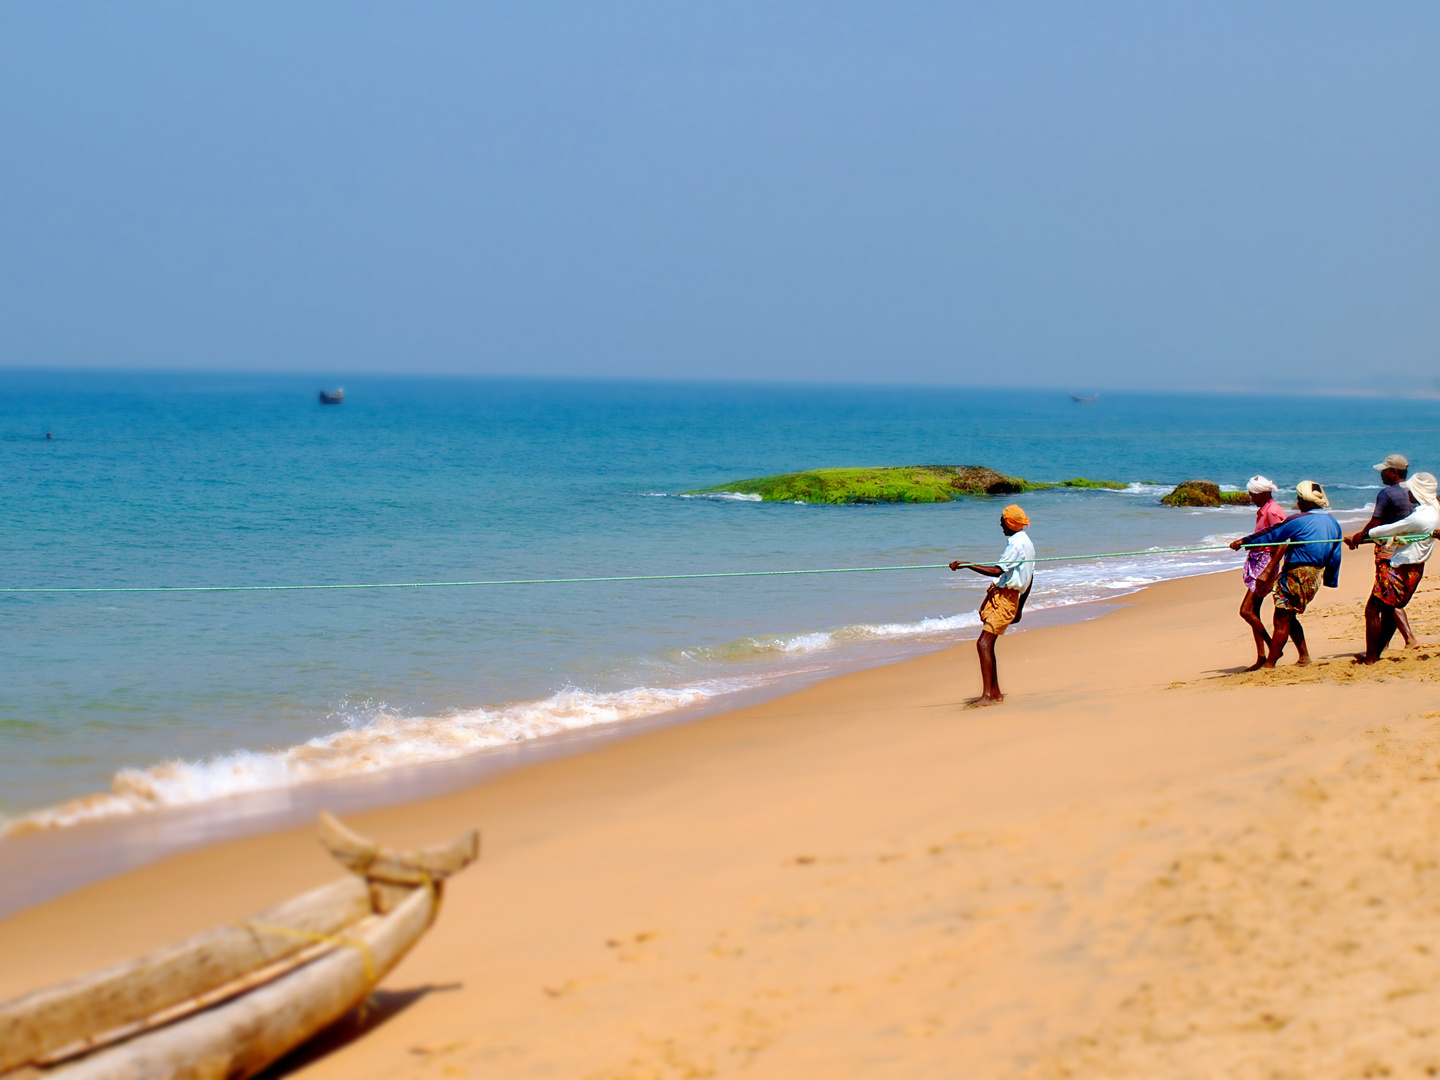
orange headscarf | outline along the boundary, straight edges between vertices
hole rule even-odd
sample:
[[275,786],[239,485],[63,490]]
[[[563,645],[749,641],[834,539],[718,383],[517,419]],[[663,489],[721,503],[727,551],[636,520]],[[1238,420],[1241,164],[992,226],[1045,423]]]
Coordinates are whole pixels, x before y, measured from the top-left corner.
[[1027,528],[1030,522],[1027,513],[1017,504],[1011,504],[1002,510],[1002,522],[1012,529],[1018,531]]

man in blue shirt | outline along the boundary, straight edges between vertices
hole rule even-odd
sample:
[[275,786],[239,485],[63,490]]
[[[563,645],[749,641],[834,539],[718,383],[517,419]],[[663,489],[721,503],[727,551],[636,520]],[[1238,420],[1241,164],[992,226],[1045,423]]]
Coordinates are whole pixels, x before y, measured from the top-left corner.
[[1232,549],[1286,544],[1286,565],[1275,590],[1275,607],[1271,646],[1263,667],[1273,669],[1292,635],[1298,650],[1297,665],[1311,664],[1303,628],[1298,618],[1318,591],[1322,576],[1324,585],[1333,588],[1338,586],[1343,533],[1339,524],[1328,512],[1329,502],[1322,485],[1304,480],[1297,487],[1297,507],[1301,513],[1274,527],[1232,542]]

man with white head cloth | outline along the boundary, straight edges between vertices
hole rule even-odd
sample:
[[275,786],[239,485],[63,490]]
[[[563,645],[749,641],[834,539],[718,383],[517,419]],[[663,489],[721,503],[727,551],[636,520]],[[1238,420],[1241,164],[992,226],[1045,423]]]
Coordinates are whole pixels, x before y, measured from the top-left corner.
[[1407,605],[1423,576],[1425,565],[1434,550],[1434,534],[1440,527],[1440,502],[1437,498],[1437,480],[1432,474],[1421,472],[1402,483],[1416,502],[1416,507],[1409,515],[1392,523],[1369,527],[1368,538],[1387,544],[1389,559],[1377,562],[1376,581],[1365,610],[1366,632],[1366,649],[1364,661],[1367,665],[1375,664],[1395,633],[1398,613]]
[[[1248,670],[1258,670],[1265,662],[1272,639],[1260,615],[1265,598],[1270,592],[1283,564],[1284,548],[1253,548],[1247,554],[1242,576],[1247,591],[1241,603],[1239,613],[1243,621],[1251,627],[1258,658]],[[1256,508],[1255,532],[1262,532],[1285,521],[1286,513],[1274,495],[1279,489],[1267,477],[1256,475],[1248,481],[1246,490]]]
[[[1367,539],[1372,527],[1393,524],[1411,513],[1418,504],[1406,485],[1409,462],[1404,455],[1395,452],[1373,467],[1380,475],[1382,487],[1377,496],[1371,517],[1364,527],[1346,539],[1346,545],[1352,550]],[[1388,545],[1376,543],[1374,547],[1375,573],[1377,584],[1387,577],[1391,552]],[[1413,647],[1417,644],[1404,610],[1398,607],[1395,611],[1395,624],[1407,647]]]

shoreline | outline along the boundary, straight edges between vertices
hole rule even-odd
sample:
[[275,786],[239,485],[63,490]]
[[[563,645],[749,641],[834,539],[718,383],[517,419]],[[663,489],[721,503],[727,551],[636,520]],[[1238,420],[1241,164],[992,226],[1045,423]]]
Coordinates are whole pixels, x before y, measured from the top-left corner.
[[[297,827],[313,820],[323,808],[343,815],[376,811],[484,785],[511,771],[594,750],[609,743],[771,702],[831,679],[912,660],[959,647],[954,641],[928,642],[918,639],[888,655],[859,656],[825,670],[794,673],[694,705],[634,719],[601,724],[411,766],[391,767],[364,774],[242,793],[205,801],[30,829],[0,838],[0,919],[84,886],[193,849]],[[1161,581],[1109,598],[1030,611],[1028,625],[1007,636],[1102,618]],[[951,632],[969,642],[975,627]],[[1192,576],[1229,572],[1227,568]]]
[[[350,816],[355,828],[396,847],[442,841],[476,824],[485,833],[482,862],[451,883],[436,927],[384,984],[372,1015],[346,1023],[276,1072],[320,1078],[489,1074],[624,1077],[699,1075],[957,1076],[993,1077],[1231,1075],[1267,1060],[1304,1074],[1334,1074],[1362,1021],[1371,1025],[1364,1050],[1399,1076],[1406,1061],[1440,1060],[1440,1040],[1422,1020],[1440,1003],[1440,959],[1412,948],[1440,927],[1429,900],[1440,860],[1440,806],[1431,793],[1440,729],[1431,682],[1440,678],[1440,645],[1388,657],[1379,671],[1349,663],[1372,563],[1364,551],[1346,556],[1340,590],[1324,590],[1304,619],[1316,665],[1239,676],[1253,646],[1238,616],[1239,575],[1206,575],[1154,583],[1105,616],[1005,637],[999,652],[1004,707],[966,710],[978,680],[970,643],[820,681],[797,692],[515,769],[479,786]],[[0,999],[103,965],[254,910],[337,876],[307,825],[202,847],[88,885],[0,920]],[[1440,582],[1426,582],[1411,617],[1425,641],[1440,641]]]
[[[386,775],[401,792],[412,784],[405,778],[431,770],[443,777],[491,754],[506,754],[518,743],[563,741],[586,731],[604,732],[693,719],[774,697],[846,672],[897,662],[970,639],[979,625],[972,607],[951,614],[916,616],[911,622],[846,625],[811,631],[791,631],[788,640],[801,647],[778,649],[788,659],[768,666],[718,663],[677,683],[661,680],[605,689],[568,685],[539,691],[543,696],[417,715],[382,713],[378,720],[321,732],[300,742],[241,747],[192,758],[162,758],[112,771],[109,789],[95,789],[0,817],[0,851],[8,840],[158,813],[205,815],[208,807],[235,806],[240,815],[250,815],[252,805],[284,802],[284,792],[323,787],[340,790],[355,782],[373,790],[386,785]],[[1162,565],[1121,574],[1121,584],[1102,583],[1095,598],[1043,597],[1030,609],[1027,629],[1097,617],[1148,585],[1181,577],[1225,572],[1226,567],[1178,568]],[[482,740],[485,725],[538,724],[560,730],[527,734],[456,752],[444,744],[447,738],[464,738],[476,731],[464,725],[478,713]],[[613,710],[622,714],[636,710],[632,697],[671,699],[667,704],[640,703],[638,714],[570,723],[574,712]],[[375,765],[369,755],[383,756],[412,739],[421,741],[421,752]],[[289,775],[279,781],[265,774],[276,767]],[[196,789],[218,786],[225,793],[196,794]],[[846,631],[871,631],[871,635],[845,639]],[[10,909],[0,885],[0,915]],[[811,646],[811,638],[829,639],[829,645]],[[474,771],[479,776],[491,770],[481,763]],[[675,703],[688,697],[699,698],[697,703]],[[345,760],[327,763],[325,754]]]

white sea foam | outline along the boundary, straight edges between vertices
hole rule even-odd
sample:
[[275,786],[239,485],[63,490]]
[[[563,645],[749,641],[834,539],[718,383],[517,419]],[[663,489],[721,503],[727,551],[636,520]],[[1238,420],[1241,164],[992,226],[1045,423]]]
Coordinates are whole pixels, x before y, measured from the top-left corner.
[[437,716],[404,717],[370,705],[347,719],[346,728],[281,751],[236,751],[201,761],[168,761],[142,769],[125,769],[116,774],[109,792],[90,795],[0,823],[0,836],[210,801],[228,796],[361,775],[386,769],[449,760],[487,749],[587,728],[633,720],[701,705],[717,696],[746,688],[757,680],[713,679],[678,688],[642,687],[607,693],[568,689],[541,700]]
[[806,632],[788,636],[750,637],[719,646],[679,650],[681,659],[702,662],[736,662],[761,658],[816,653],[848,645],[947,633],[979,625],[978,615],[972,610],[953,615],[932,617],[901,623],[855,624],[829,630]]
[[1107,491],[1118,495],[1141,496],[1156,498],[1168,494],[1173,490],[1175,485],[1136,482],[1132,482],[1122,489],[1090,489],[1088,490]]
[[693,494],[683,494],[675,497],[687,499],[698,499],[747,502],[760,502],[764,500],[759,493],[747,493],[723,491],[716,491]]

